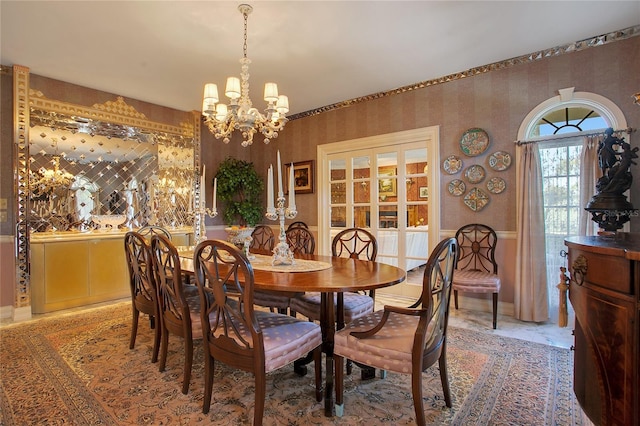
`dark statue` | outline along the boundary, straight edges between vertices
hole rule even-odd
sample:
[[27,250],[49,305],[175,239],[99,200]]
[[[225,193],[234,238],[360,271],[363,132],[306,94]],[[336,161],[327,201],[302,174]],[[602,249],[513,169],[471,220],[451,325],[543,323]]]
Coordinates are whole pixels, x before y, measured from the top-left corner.
[[629,143],[625,142],[623,138],[616,137],[612,128],[608,128],[605,132],[605,139],[599,143],[598,150],[599,167],[602,171],[602,175],[596,183],[597,194],[593,196],[585,209],[592,214],[592,219],[604,230],[608,232],[615,232],[622,227],[637,211],[627,199],[624,193],[632,187],[632,175],[629,167],[638,163],[632,160],[638,158],[638,146],[632,149]]

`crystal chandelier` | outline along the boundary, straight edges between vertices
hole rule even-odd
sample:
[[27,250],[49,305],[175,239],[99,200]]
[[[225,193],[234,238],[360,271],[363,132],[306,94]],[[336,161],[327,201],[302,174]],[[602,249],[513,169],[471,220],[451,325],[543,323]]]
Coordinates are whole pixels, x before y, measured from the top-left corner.
[[48,169],[41,167],[38,171],[39,176],[30,183],[31,188],[33,193],[38,194],[50,193],[57,188],[62,187],[69,187],[71,183],[75,180],[74,176],[64,170],[60,170],[60,156],[56,155],[52,158],[53,169]]
[[243,139],[242,146],[245,147],[252,144],[254,134],[258,132],[265,136],[264,143],[268,144],[271,139],[277,138],[278,132],[282,130],[287,121],[286,114],[289,110],[288,97],[284,95],[278,95],[277,83],[269,82],[265,84],[264,93],[264,99],[268,104],[263,114],[253,107],[249,95],[249,65],[251,61],[247,57],[247,25],[248,15],[254,10],[250,5],[242,4],[238,8],[244,18],[244,34],[243,57],[240,61],[241,65],[240,80],[236,77],[228,77],[226,85],[225,94],[229,99],[229,105],[219,102],[217,84],[207,83],[204,89],[203,110],[204,122],[217,139],[223,139],[223,143],[229,143],[232,132],[237,129],[242,133]]

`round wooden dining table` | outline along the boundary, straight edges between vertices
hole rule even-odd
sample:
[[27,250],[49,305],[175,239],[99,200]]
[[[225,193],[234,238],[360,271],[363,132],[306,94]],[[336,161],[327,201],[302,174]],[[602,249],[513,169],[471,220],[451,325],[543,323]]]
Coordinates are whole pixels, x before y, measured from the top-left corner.
[[[406,273],[403,269],[390,265],[378,262],[339,257],[315,255],[300,255],[295,258],[329,263],[330,267],[321,270],[289,272],[273,270],[254,269],[254,289],[261,290],[296,293],[303,292],[321,292],[321,312],[320,323],[323,339],[323,351],[326,357],[325,394],[325,416],[334,416],[334,369],[333,354],[334,336],[336,328],[336,311],[334,294],[342,292],[372,290],[395,285],[402,282],[406,279]],[[181,267],[183,271],[193,271],[193,260],[184,255],[181,259]]]

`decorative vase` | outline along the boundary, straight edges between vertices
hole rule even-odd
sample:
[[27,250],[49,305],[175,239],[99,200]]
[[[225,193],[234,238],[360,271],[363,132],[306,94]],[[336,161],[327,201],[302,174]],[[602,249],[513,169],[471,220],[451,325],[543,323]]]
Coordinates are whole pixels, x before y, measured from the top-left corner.
[[233,226],[225,228],[225,230],[227,233],[227,241],[233,244],[240,249],[244,248],[245,241],[249,240],[250,243],[251,239],[251,236],[255,228],[251,227],[241,227]]

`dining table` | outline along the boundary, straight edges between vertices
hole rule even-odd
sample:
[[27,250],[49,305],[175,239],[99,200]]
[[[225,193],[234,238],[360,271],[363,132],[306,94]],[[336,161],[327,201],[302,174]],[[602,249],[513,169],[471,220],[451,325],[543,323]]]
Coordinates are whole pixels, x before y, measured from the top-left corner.
[[[249,256],[254,272],[254,289],[288,293],[321,292],[321,306],[320,325],[322,332],[322,349],[325,356],[326,367],[324,396],[325,416],[332,417],[335,412],[334,387],[334,363],[333,358],[334,336],[336,329],[336,305],[334,296],[338,293],[372,290],[392,286],[402,282],[406,279],[406,272],[402,269],[388,264],[365,260],[332,256],[300,254],[295,256],[294,265],[271,265],[271,256],[254,254]],[[188,273],[194,271],[193,262],[193,248],[189,249],[178,249],[182,270]]]

